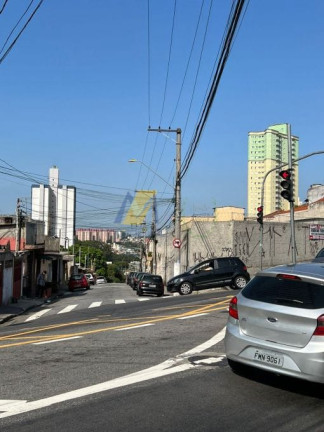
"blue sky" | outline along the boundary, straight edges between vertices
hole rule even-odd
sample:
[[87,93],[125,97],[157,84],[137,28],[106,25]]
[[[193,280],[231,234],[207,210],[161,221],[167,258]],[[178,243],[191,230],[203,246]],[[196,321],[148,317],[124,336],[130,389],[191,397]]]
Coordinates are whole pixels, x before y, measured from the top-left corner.
[[[174,183],[175,133],[168,136],[147,131],[148,127],[182,128],[182,153],[184,157],[191,141],[210,81],[232,3],[228,0],[213,0],[207,32],[206,30],[210,0],[177,0],[172,42],[171,37],[174,0],[150,0],[150,20],[148,20],[148,0],[45,0],[36,14],[11,51],[1,64],[0,102],[1,126],[0,214],[14,213],[17,198],[27,198],[26,207],[30,211],[30,188],[35,181],[47,182],[49,168],[54,165],[59,167],[61,183],[77,186],[77,226],[112,226],[127,193],[133,194],[135,189],[157,189],[159,217],[172,211],[168,202],[174,193],[169,185]],[[323,149],[322,134],[324,87],[324,62],[322,53],[324,44],[324,2],[320,0],[250,0],[237,34],[198,148],[182,183],[182,210],[184,215],[211,214],[213,207],[230,205],[247,208],[247,149],[248,131],[261,131],[275,123],[291,123],[292,133],[300,138],[300,156]],[[304,200],[310,184],[323,183],[323,155],[311,157],[300,163],[299,176],[299,197]],[[9,1],[0,17],[0,48],[31,0]],[[177,104],[200,10],[203,4],[201,21],[181,97]],[[127,163],[131,157],[143,161],[145,165]],[[148,21],[151,36],[148,44]]]

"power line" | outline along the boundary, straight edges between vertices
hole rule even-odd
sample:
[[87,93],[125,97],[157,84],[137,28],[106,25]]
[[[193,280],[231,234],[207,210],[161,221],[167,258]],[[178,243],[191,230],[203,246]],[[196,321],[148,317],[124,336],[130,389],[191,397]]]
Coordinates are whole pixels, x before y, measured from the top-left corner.
[[[0,59],[0,64],[2,63],[14,46],[19,38],[26,28],[38,10],[42,4],[44,0],[40,0],[39,4],[36,7],[21,30]],[[20,21],[27,11],[33,2],[35,0],[32,0],[25,12],[17,24],[18,25]],[[8,38],[3,47],[7,44]],[[12,33],[12,31],[11,34],[10,33],[9,37],[9,39]],[[14,31],[16,27],[12,30]]]
[[177,100],[175,107],[174,112],[170,121],[170,127],[171,127],[175,117],[183,91],[184,85],[187,75],[192,56],[197,36],[200,22],[204,5],[205,0],[203,0],[201,4],[200,10],[198,18],[194,35],[193,39],[189,56],[187,62],[184,75],[182,82]]
[[4,0],[4,3],[1,9],[0,10],[0,15],[2,13],[5,8],[8,1],[9,0]]
[[202,133],[208,117],[216,92],[230,51],[233,38],[238,24],[245,0],[238,0],[233,13],[229,20],[230,22],[222,49],[220,58],[213,81],[212,85],[209,91],[205,105],[201,116],[199,120],[189,149],[181,170],[181,177],[182,179],[188,169],[198,145]]
[[169,73],[171,57],[173,40],[174,27],[176,12],[176,7],[177,1],[175,0],[174,3],[173,17],[171,33],[169,51],[168,60],[166,77],[164,91],[162,107],[160,119],[160,125],[162,124],[162,120],[163,116],[167,90]]

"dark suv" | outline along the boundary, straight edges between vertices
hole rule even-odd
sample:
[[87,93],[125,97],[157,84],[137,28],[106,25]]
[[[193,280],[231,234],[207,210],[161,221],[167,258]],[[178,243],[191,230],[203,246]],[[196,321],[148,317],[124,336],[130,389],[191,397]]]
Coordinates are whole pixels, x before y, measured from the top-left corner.
[[224,258],[211,258],[200,263],[191,268],[186,272],[170,279],[167,283],[167,292],[178,292],[182,295],[190,294],[194,290],[198,290],[222,286],[229,286],[236,289],[244,288],[250,278],[246,265],[237,257],[228,257]]
[[142,296],[144,294],[155,294],[158,296],[163,296],[164,292],[164,285],[162,277],[160,275],[144,274],[141,279],[138,283],[137,288],[137,294],[138,296]]

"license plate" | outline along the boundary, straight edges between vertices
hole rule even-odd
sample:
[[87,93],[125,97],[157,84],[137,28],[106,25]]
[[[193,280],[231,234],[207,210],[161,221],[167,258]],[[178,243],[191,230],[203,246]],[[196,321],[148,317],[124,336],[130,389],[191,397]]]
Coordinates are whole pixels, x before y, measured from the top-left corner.
[[149,287],[154,288],[156,288],[156,285],[154,284],[149,284]]
[[283,356],[279,355],[276,353],[260,350],[256,349],[254,355],[254,360],[276,366],[282,367],[283,365]]

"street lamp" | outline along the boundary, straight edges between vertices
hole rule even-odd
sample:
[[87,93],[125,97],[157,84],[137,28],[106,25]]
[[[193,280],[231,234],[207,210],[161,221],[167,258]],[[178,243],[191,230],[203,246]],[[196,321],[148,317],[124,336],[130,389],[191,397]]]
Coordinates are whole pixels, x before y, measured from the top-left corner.
[[171,188],[174,189],[174,187],[169,183],[155,171],[149,166],[142,161],[137,159],[129,159],[128,162],[133,163],[137,162],[141,164],[157,176],[165,183]]

